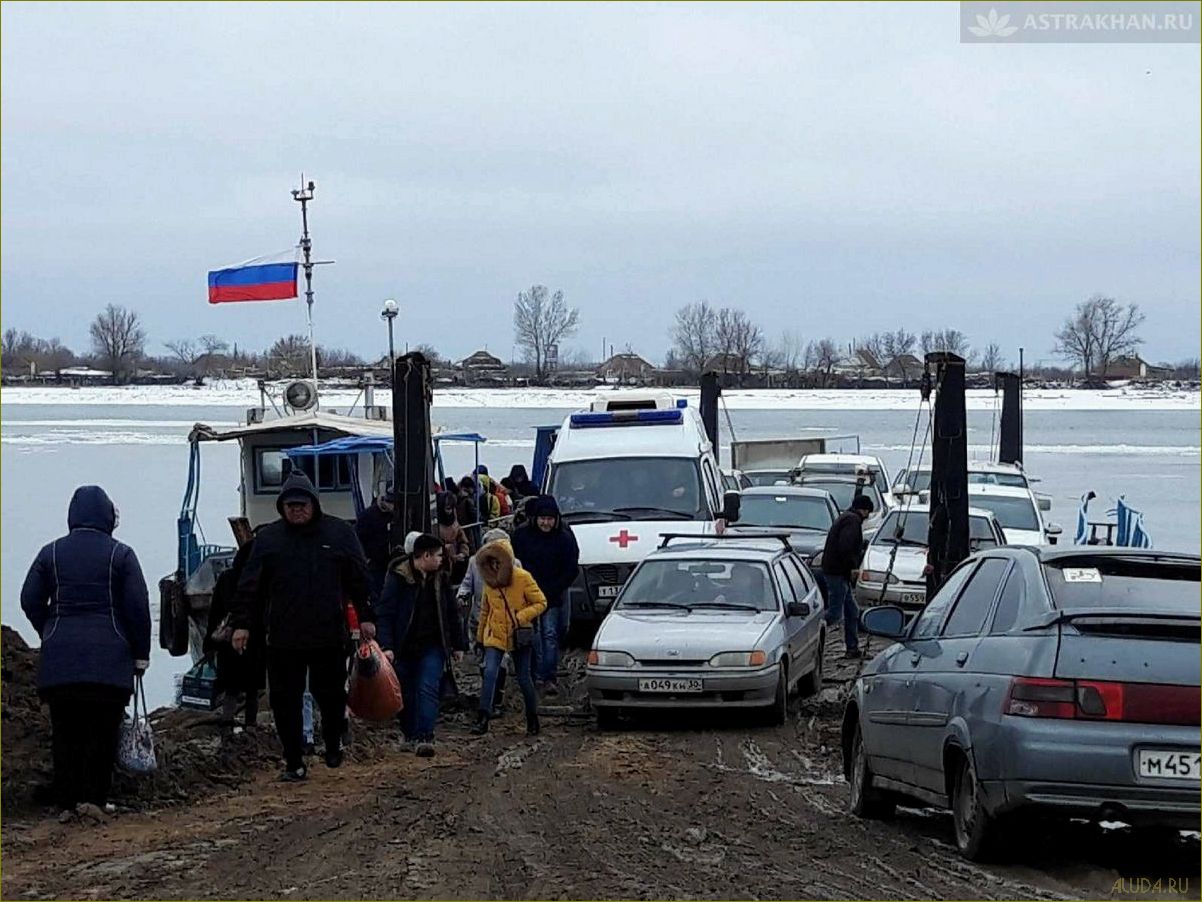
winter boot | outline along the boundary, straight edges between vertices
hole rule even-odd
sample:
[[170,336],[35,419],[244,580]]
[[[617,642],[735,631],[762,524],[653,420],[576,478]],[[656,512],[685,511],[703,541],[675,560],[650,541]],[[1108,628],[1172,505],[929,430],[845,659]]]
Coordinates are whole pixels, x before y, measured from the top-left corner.
[[470,731],[472,735],[483,735],[487,733],[489,729],[489,723],[490,719],[489,715],[483,712],[479,712],[475,724],[472,726]]
[[540,732],[540,724],[537,712],[528,712],[526,718],[526,732],[528,736],[537,736]]

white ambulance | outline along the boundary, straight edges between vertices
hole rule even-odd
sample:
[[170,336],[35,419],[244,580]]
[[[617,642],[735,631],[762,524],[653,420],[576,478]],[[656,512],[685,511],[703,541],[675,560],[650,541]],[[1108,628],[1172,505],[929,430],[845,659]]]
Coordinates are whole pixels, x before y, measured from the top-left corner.
[[543,488],[557,500],[564,521],[571,527],[579,544],[581,571],[569,592],[573,621],[600,621],[637,563],[658,547],[664,534],[711,534],[738,516],[738,493],[724,493],[716,456],[697,409],[664,393],[614,392],[591,403],[589,409],[568,415],[559,430],[549,460]]

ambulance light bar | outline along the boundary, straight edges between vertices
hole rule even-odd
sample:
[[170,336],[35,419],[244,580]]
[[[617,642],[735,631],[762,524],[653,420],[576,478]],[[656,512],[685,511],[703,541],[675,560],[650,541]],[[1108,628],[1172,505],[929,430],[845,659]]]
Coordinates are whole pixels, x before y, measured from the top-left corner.
[[657,425],[680,424],[684,419],[680,408],[665,410],[641,410],[606,412],[576,413],[570,416],[569,423],[572,428],[580,428],[637,425]]

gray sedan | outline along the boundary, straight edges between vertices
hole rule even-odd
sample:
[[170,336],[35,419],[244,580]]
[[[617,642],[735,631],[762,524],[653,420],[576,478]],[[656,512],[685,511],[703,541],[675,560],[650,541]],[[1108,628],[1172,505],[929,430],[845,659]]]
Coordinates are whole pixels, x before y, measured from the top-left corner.
[[746,537],[727,535],[665,537],[666,545],[647,557],[631,575],[596,635],[586,671],[586,687],[600,726],[610,726],[623,709],[664,708],[760,707],[770,711],[774,723],[786,720],[788,700],[796,690],[808,695],[820,689],[824,637],[823,604],[809,568],[788,545],[784,536]]
[[864,611],[860,623],[865,632],[898,640],[867,664],[848,701],[842,729],[845,772],[851,784],[851,810],[860,817],[884,816],[900,797],[951,809],[958,848],[967,858],[985,858],[1016,834],[1012,822],[1028,813],[1197,830],[1202,762],[1199,738],[1199,556],[1131,549],[1002,548],[979,552],[956,569],[922,612],[907,624],[903,610],[889,605]]

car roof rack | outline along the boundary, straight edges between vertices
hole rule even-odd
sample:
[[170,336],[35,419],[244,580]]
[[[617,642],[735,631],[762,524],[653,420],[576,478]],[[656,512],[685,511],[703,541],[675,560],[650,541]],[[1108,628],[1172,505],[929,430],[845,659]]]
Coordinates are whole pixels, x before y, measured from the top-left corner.
[[716,540],[752,542],[763,540],[779,540],[786,550],[792,550],[792,546],[789,541],[789,533],[780,533],[746,534],[735,534],[731,533],[721,534],[673,533],[661,533],[661,542],[658,547],[662,549],[668,546],[672,539],[691,539],[697,541],[707,541]]

